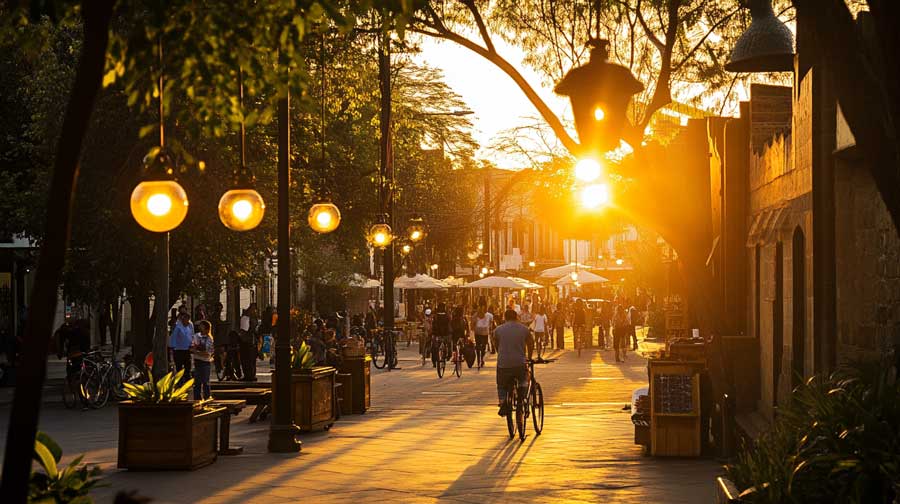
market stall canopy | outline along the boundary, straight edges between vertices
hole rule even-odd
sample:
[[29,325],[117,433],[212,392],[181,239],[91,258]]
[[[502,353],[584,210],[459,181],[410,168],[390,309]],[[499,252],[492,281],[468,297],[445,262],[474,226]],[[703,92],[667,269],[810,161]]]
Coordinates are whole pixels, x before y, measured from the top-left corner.
[[591,269],[590,267],[584,264],[576,263],[571,263],[569,264],[544,270],[537,276],[540,278],[547,278],[552,279],[559,278],[565,275],[569,275],[574,271],[582,271]]
[[491,276],[469,283],[463,286],[465,288],[490,288],[513,289],[518,290],[527,288],[521,283],[512,278],[497,276]]
[[603,283],[610,281],[608,279],[599,275],[586,271],[580,270],[578,273],[578,279],[574,281],[570,275],[565,275],[554,282],[555,286],[572,285],[577,281],[580,285]]
[[418,274],[413,277],[406,276],[402,276],[396,279],[394,283],[395,288],[410,290],[422,290],[445,289],[449,286],[442,281],[425,274]]
[[364,288],[376,288],[381,286],[381,282],[376,279],[368,278],[363,275],[358,274],[354,274],[351,279],[350,284],[351,287]]
[[521,284],[522,284],[523,288],[531,290],[545,288],[542,285],[535,283],[523,278],[517,277],[508,277],[511,279]]

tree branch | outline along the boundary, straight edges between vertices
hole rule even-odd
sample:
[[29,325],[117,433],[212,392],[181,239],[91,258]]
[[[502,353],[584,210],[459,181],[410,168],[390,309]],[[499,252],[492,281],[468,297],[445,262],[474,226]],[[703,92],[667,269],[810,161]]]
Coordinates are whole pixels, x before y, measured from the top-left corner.
[[646,22],[641,11],[641,6],[642,0],[638,0],[635,9],[636,15],[639,22],[648,37],[655,47],[656,46],[661,52],[664,48],[664,45],[650,28]]
[[581,150],[580,146],[568,133],[560,120],[544,101],[539,96],[527,81],[515,67],[495,52],[491,52],[468,39],[456,33],[446,29],[439,29],[437,33],[421,29],[411,25],[410,30],[419,33],[451,41],[470,50],[486,59],[499,68],[512,79],[548,124],[569,152],[577,156]]
[[483,19],[475,4],[474,0],[462,0],[462,2],[472,14],[482,39],[485,43],[485,46],[490,53],[496,54],[496,51],[489,34]]
[[691,59],[696,52],[705,42],[710,35],[719,27],[724,23],[733,17],[736,13],[740,11],[740,7],[738,7],[725,16],[724,16],[712,26],[696,45],[682,58],[682,60],[673,67],[673,71],[678,72],[687,61]]

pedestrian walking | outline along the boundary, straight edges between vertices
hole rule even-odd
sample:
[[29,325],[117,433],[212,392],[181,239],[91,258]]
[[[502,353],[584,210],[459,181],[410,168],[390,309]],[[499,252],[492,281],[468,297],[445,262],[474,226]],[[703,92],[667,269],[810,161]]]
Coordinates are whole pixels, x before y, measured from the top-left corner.
[[248,381],[256,381],[256,373],[257,331],[259,322],[256,303],[251,303],[249,307],[243,312],[239,322],[239,351],[243,376],[243,380]]
[[211,329],[211,323],[205,320],[201,320],[197,324],[199,332],[193,336],[190,350],[193,358],[194,370],[194,400],[210,399],[210,376],[211,364],[214,358],[215,346]]
[[633,343],[633,351],[638,351],[638,342],[636,332],[636,325],[643,325],[640,319],[640,313],[638,309],[634,305],[630,305],[628,309],[628,323],[630,334],[630,338]]
[[266,307],[260,320],[259,331],[260,336],[258,350],[260,361],[269,358],[271,351],[272,336],[274,332],[274,309],[271,305]]
[[616,362],[624,362],[626,357],[628,340],[630,333],[628,327],[628,319],[626,311],[623,305],[617,305],[615,309],[615,313],[613,321],[613,340]]
[[559,303],[553,317],[554,330],[556,334],[556,348],[560,350],[565,349],[565,338],[566,316],[566,312],[562,303]]
[[476,349],[476,358],[479,366],[483,366],[485,353],[490,337],[491,330],[493,323],[493,316],[484,306],[480,306],[477,311],[474,330]]
[[[547,340],[546,335],[549,324],[547,314],[542,304],[536,310],[532,323],[532,328],[534,335],[534,340],[539,343],[541,350],[547,345]],[[531,354],[529,351],[529,358],[531,358]]]
[[185,311],[178,314],[178,321],[175,325],[170,335],[169,346],[173,350],[175,369],[176,373],[184,369],[184,372],[181,383],[185,382],[191,374],[191,359],[190,350],[195,332],[194,327],[190,319],[190,315]]

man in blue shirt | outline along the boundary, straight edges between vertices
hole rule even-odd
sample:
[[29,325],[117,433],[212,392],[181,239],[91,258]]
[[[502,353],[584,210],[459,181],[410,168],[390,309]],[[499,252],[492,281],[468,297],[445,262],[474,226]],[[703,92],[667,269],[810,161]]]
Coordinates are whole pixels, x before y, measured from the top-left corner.
[[515,310],[507,309],[504,316],[505,322],[494,330],[494,334],[497,341],[497,388],[500,408],[499,415],[506,416],[507,410],[506,397],[514,379],[518,380],[521,395],[527,392],[527,376],[526,341],[530,335],[529,329],[517,321],[518,315]]
[[177,321],[172,331],[169,342],[169,346],[173,349],[175,366],[176,372],[183,369],[185,370],[182,379],[182,383],[191,377],[191,356],[190,351],[195,331],[188,312],[181,312]]

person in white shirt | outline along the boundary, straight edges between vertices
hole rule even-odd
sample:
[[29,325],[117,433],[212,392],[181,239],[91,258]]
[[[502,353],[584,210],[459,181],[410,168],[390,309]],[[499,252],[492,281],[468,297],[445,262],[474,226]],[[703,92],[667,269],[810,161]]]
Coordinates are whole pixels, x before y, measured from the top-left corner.
[[[546,338],[546,333],[549,322],[543,306],[541,304],[536,310],[531,327],[534,333],[534,339],[538,346],[538,357],[540,358],[547,343]],[[531,354],[529,351],[529,358],[531,358]]]
[[476,357],[479,367],[484,366],[484,357],[486,348],[493,326],[493,316],[483,304],[477,308],[474,331],[476,346]]

